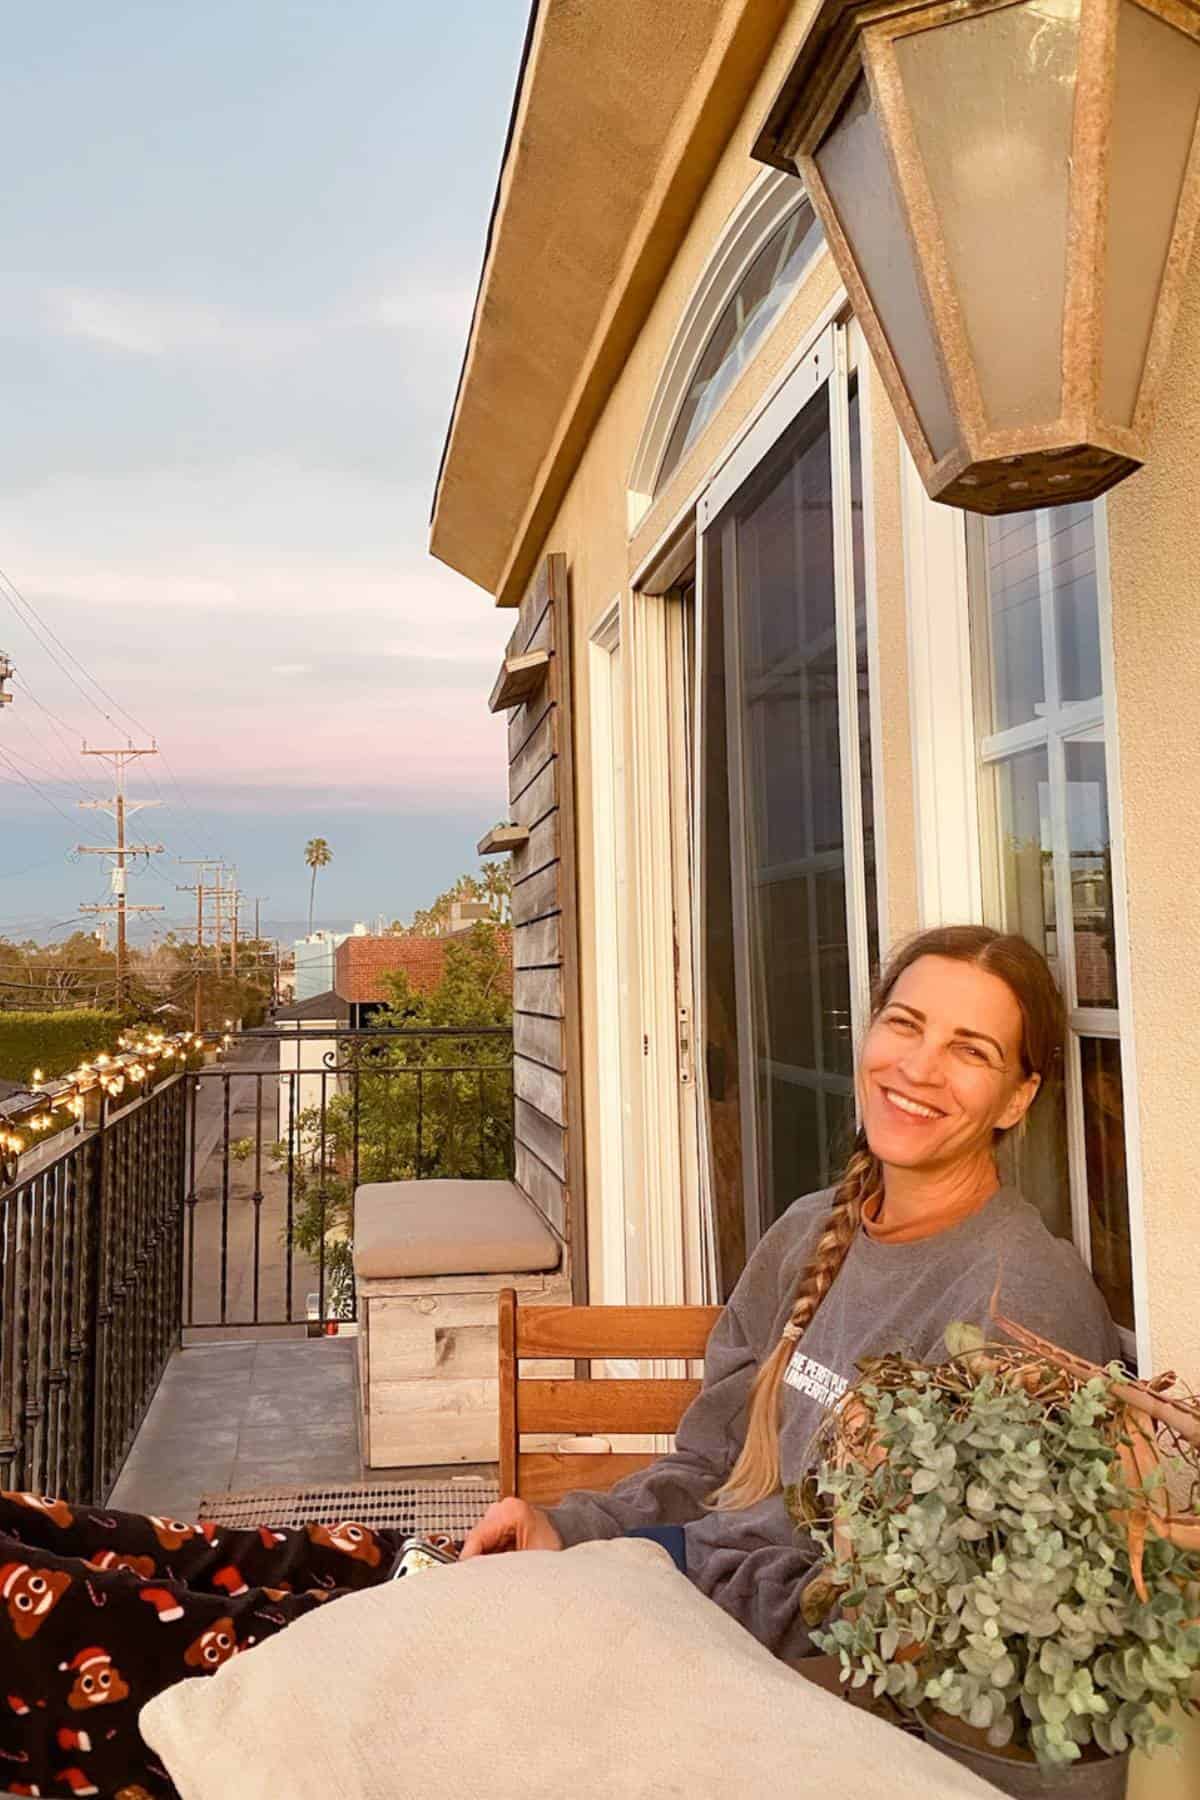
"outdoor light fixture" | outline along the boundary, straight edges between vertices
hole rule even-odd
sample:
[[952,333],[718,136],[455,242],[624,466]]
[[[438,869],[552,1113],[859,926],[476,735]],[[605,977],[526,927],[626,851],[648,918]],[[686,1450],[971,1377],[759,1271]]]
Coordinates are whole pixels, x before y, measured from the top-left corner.
[[757,158],[803,177],[917,466],[932,498],[990,515],[1097,497],[1135,470],[1146,458],[1153,406],[1164,373],[1200,205],[1200,7],[1195,0],[824,0],[754,147]]

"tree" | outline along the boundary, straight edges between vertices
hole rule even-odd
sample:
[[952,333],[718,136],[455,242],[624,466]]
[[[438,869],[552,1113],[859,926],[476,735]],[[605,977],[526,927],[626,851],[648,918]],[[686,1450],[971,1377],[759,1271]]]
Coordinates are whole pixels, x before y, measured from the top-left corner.
[[305,862],[312,872],[308,925],[309,937],[313,932],[313,917],[315,898],[315,883],[318,870],[329,865],[332,860],[332,853],[324,837],[316,837],[308,841],[305,850]]
[[496,923],[507,923],[510,915],[511,877],[511,862],[507,859],[500,868],[491,863],[483,864],[481,876],[464,873],[427,907],[415,911],[410,926],[404,928],[396,924],[393,928],[406,935],[423,936],[437,935],[449,922],[455,901],[486,900]]
[[[349,1318],[353,1301],[353,1196],[356,1183],[425,1178],[501,1178],[511,1175],[513,1148],[512,1041],[503,1028],[511,1025],[511,954],[506,933],[482,920],[467,935],[447,941],[443,974],[433,993],[418,993],[403,972],[385,977],[392,1003],[373,1023],[407,1035],[347,1040],[339,1045],[340,1089],[325,1105],[302,1113],[296,1127],[294,1243],[315,1260],[324,1246],[329,1316]],[[422,1036],[423,1029],[452,1027],[462,1036]]]

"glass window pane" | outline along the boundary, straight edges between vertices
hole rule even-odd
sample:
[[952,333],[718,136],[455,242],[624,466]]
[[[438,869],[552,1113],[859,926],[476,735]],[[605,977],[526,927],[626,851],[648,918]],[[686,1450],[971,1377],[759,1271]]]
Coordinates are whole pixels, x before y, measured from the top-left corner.
[[1059,697],[1064,703],[1098,698],[1102,692],[1094,512],[1091,504],[1063,508],[1046,515],[1049,575],[1054,597]]
[[1056,420],[1061,408],[1062,324],[1065,300],[1068,234],[1068,182],[1076,97],[1080,0],[1027,0],[1021,4],[943,15],[940,28],[897,36],[893,47],[933,205],[942,228],[947,268],[972,351],[984,411],[989,423],[999,428]]
[[1082,1006],[1116,1008],[1118,1001],[1116,974],[1110,838],[1107,803],[1105,747],[1101,741],[1066,741],[1064,745],[1066,771],[1070,877],[1074,931],[1074,949],[1078,1003]]
[[722,560],[718,543],[705,564],[700,738],[703,760],[703,800],[700,880],[703,927],[703,1023],[707,1119],[719,1293],[727,1301],[747,1257],[743,1190],[740,1076],[738,1050],[724,660]]
[[1053,873],[1052,832],[1047,752],[1042,748],[1006,758],[996,769],[1004,929],[1021,933],[1053,963],[1058,955]]
[[988,730],[995,733],[1031,720],[1043,713],[1046,695],[1042,639],[1041,585],[1039,580],[1036,516],[1030,512],[986,521],[988,617],[992,681],[992,715]]
[[1048,1229],[1056,1236],[1069,1240],[1073,1237],[1066,1101],[1061,1068],[1051,1071],[1030,1112],[1023,1134],[1010,1133],[1001,1145],[998,1160],[1003,1180],[1016,1185],[1026,1199],[1038,1209]]
[[871,726],[871,695],[866,612],[866,573],[860,404],[857,381],[851,383],[849,402],[850,476],[857,685],[857,711],[868,961],[873,980],[880,960]]
[[1132,1262],[1126,1169],[1123,1092],[1119,1042],[1114,1039],[1085,1037],[1080,1040],[1087,1182],[1093,1274],[1118,1325],[1134,1329]]
[[728,729],[741,743],[742,782],[730,808],[734,829],[739,818],[745,863],[748,942],[742,954],[752,1025],[760,1216],[765,1229],[805,1188],[825,1182],[847,1146],[839,1126],[852,1095],[849,964],[838,706],[831,459],[827,394],[823,389],[765,464],[736,497],[718,531],[726,573],[735,571],[735,594],[724,594],[727,667],[736,659],[741,683],[731,698]]
[[655,484],[657,492],[665,483],[711,419],[794,292],[823,235],[808,200],[801,200],[769,237],[719,315],[701,355],[692,383],[675,421]]
[[888,148],[865,75],[857,80],[816,152],[817,166],[847,239],[853,245],[863,281],[907,385],[909,397],[935,461],[955,447],[958,431],[939,348],[925,304],[907,220],[895,183]]

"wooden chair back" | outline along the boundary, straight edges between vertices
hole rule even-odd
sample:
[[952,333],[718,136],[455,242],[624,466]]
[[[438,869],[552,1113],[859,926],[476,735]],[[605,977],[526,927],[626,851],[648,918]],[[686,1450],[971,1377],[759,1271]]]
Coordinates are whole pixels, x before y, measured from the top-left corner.
[[572,1380],[520,1377],[521,1360],[589,1360],[593,1359],[700,1360],[721,1308],[713,1306],[518,1306],[515,1289],[508,1288],[499,1296],[499,1448],[501,1497],[517,1495],[539,1506],[551,1505],[574,1489],[606,1490],[624,1476],[657,1460],[654,1453],[607,1452],[589,1453],[521,1452],[522,1434],[603,1435],[672,1434],[701,1385],[697,1379],[665,1378]]

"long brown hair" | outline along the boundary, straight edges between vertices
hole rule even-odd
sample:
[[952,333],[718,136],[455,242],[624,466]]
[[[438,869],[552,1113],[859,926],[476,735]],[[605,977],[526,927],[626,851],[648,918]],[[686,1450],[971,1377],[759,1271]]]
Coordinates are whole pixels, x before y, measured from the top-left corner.
[[[726,1482],[709,1498],[709,1504],[727,1510],[749,1507],[776,1491],[781,1484],[779,1450],[779,1397],[785,1371],[795,1348],[837,1275],[859,1229],[865,1207],[882,1192],[883,1170],[860,1130],[834,1194],[832,1205],[811,1259],[800,1279],[780,1341],[760,1368],[753,1384],[744,1446]],[[872,994],[871,1020],[881,1013],[901,975],[921,957],[935,956],[971,964],[1004,980],[1018,1002],[1022,1023],[1020,1057],[1024,1076],[1039,1075],[1043,1084],[1061,1052],[1065,1028],[1064,1003],[1044,957],[1023,938],[976,925],[932,928],[913,937],[894,951]]]

